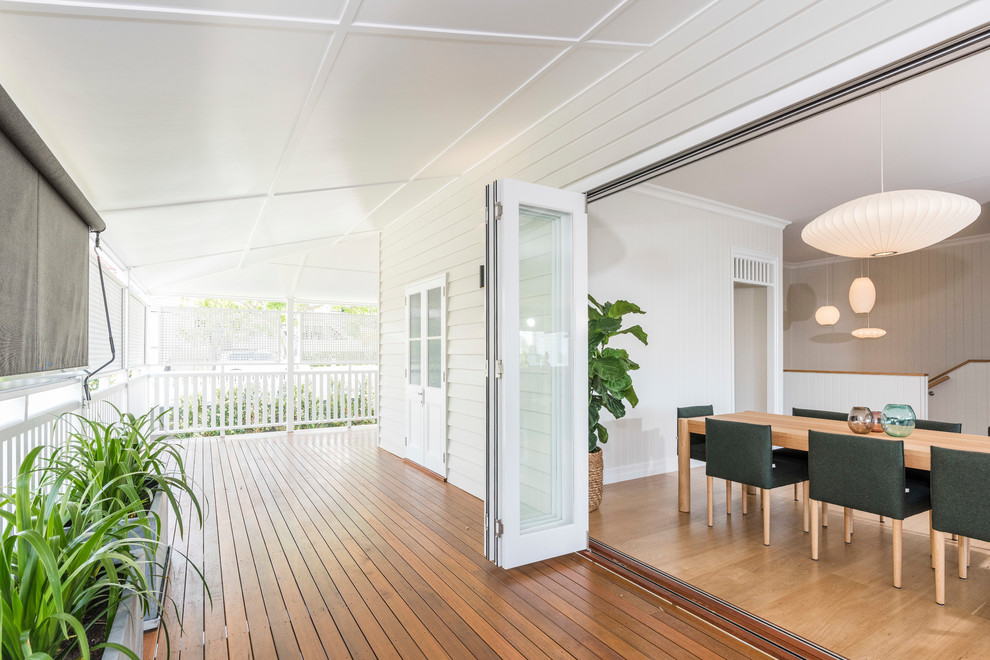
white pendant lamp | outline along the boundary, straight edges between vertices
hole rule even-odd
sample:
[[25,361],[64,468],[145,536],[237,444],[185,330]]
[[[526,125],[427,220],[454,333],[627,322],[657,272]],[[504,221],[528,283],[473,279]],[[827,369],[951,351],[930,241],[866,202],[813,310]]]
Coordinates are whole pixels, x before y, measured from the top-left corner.
[[980,214],[980,206],[975,200],[955,194],[930,190],[903,190],[884,192],[882,92],[880,98],[880,193],[865,196],[842,204],[817,217],[802,230],[802,238],[808,245],[829,253],[852,258],[879,257],[905,253],[924,248],[946,239],[972,223]]
[[858,338],[870,339],[874,339],[882,337],[886,335],[886,331],[880,328],[867,327],[865,328],[860,328],[852,331],[852,335]]
[[815,321],[821,326],[834,326],[838,321],[840,317],[840,311],[835,306],[829,305],[819,307],[815,314]]
[[854,258],[890,256],[922,249],[946,239],[972,223],[980,214],[980,206],[975,200],[954,194],[928,190],[900,190],[869,195],[845,203],[819,216],[802,230],[802,240],[811,246],[829,253]]
[[826,263],[826,305],[820,307],[816,310],[815,317],[816,322],[821,326],[825,327],[830,326],[834,326],[838,321],[840,317],[840,311],[834,306],[829,303],[829,287],[830,281],[828,263]]
[[862,314],[869,313],[874,306],[876,299],[876,290],[875,286],[870,278],[866,276],[855,278],[852,283],[849,290],[849,303],[855,314]]

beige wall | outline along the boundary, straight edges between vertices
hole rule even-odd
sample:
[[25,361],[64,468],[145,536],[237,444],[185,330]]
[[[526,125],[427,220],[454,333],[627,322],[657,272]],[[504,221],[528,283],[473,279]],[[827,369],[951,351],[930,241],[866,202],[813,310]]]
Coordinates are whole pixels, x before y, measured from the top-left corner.
[[938,374],[968,359],[990,357],[990,235],[952,242],[917,252],[868,261],[869,273],[877,289],[877,303],[870,317],[872,325],[887,330],[887,336],[874,340],[854,339],[849,332],[866,324],[866,315],[853,315],[848,300],[848,286],[860,273],[861,261],[837,260],[830,267],[831,302],[841,310],[840,322],[832,328],[819,327],[813,318],[818,306],[825,304],[826,266],[822,264],[784,268],[784,369],[871,371]]

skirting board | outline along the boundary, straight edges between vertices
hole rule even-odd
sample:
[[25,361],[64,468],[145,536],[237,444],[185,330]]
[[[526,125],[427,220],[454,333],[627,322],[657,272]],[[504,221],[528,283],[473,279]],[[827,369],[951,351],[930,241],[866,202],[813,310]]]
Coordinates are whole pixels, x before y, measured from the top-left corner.
[[[606,463],[603,476],[604,485],[665,473],[677,471],[678,466],[676,457],[670,457],[655,461],[650,461],[612,467],[608,467],[608,458],[606,455],[605,459]],[[704,463],[691,460],[691,467],[696,467]]]

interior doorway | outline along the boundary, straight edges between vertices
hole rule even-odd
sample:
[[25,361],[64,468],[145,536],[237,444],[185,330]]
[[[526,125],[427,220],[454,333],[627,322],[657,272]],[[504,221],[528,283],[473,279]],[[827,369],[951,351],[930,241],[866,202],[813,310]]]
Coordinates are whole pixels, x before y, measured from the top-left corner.
[[736,411],[750,411],[767,412],[768,374],[768,294],[772,289],[765,286],[733,282],[734,390],[734,407]]

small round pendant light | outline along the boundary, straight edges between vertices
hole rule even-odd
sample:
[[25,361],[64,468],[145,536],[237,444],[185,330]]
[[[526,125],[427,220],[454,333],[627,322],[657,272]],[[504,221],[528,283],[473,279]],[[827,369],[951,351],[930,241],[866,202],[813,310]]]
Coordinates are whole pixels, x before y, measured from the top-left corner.
[[834,326],[838,321],[840,317],[840,311],[835,306],[829,305],[819,307],[815,314],[815,321],[821,326]]
[[826,262],[826,305],[820,307],[816,310],[815,317],[816,322],[823,327],[833,326],[840,320],[840,312],[837,307],[830,304],[829,297],[830,282],[829,271],[829,264]]

